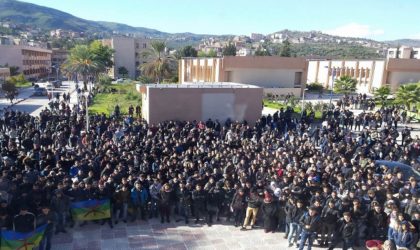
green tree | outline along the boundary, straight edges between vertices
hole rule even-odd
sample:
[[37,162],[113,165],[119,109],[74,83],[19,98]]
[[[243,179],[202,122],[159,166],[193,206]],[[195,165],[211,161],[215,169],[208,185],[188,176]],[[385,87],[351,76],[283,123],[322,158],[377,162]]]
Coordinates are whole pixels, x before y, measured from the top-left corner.
[[270,52],[266,49],[262,48],[258,48],[255,52],[255,54],[253,55],[258,56],[271,56]]
[[280,52],[280,56],[285,57],[290,57],[291,55],[291,46],[290,42],[286,39],[287,40],[283,41],[282,46]]
[[87,90],[87,82],[90,77],[97,75],[99,71],[105,69],[105,67],[100,61],[96,60],[97,58],[87,45],[78,45],[71,49],[69,55],[67,59],[63,65],[63,70],[69,73],[74,74],[81,76],[84,84],[84,89]]
[[118,75],[124,77],[122,78],[127,78],[129,73],[129,71],[123,66],[121,67],[119,67],[118,70]]
[[412,83],[410,84],[405,84],[400,86],[395,94],[396,100],[395,98],[395,103],[404,105],[407,109],[407,110],[411,111],[412,104],[417,105],[420,101],[420,84]]
[[198,51],[198,57],[217,57],[217,52],[215,50],[211,49],[210,49],[208,53],[207,53],[203,51]]
[[13,103],[13,99],[17,96],[18,93],[17,88],[14,82],[15,80],[11,79],[13,78],[10,78],[6,79],[5,83],[2,84],[2,89],[5,94],[5,97],[10,100],[11,103]]
[[223,55],[226,56],[236,56],[236,46],[234,44],[230,43],[224,47],[223,51]]
[[113,57],[114,50],[107,46],[103,45],[100,41],[96,40],[97,41],[93,41],[89,46],[89,50],[93,55],[93,60],[96,61],[101,68],[99,68],[99,71],[105,71],[107,67],[108,68],[112,67],[113,65],[112,57]]
[[343,94],[349,94],[355,91],[356,90],[357,80],[349,76],[341,76],[341,77],[335,80],[334,86],[334,90],[336,93]]
[[141,66],[140,69],[145,76],[155,80],[159,84],[164,78],[169,77],[173,74],[175,66],[173,65],[177,63],[174,56],[165,54],[165,46],[166,48],[165,42],[159,41],[153,41],[150,48],[143,53],[143,56],[149,61]]
[[12,76],[15,76],[19,74],[19,67],[17,66],[11,66],[9,67],[10,71],[10,75]]
[[180,56],[183,57],[197,57],[198,53],[197,50],[193,47],[189,45],[187,46],[186,46],[180,50]]
[[388,87],[383,86],[375,90],[374,94],[374,98],[381,103],[382,106],[386,106],[388,98],[388,97],[390,94],[390,88]]

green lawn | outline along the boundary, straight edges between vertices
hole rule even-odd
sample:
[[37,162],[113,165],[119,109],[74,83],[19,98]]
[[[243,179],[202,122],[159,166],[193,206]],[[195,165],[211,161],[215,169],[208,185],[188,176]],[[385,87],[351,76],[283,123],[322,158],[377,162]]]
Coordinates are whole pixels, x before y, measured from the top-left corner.
[[112,114],[117,103],[120,107],[121,114],[127,114],[129,106],[133,105],[134,108],[141,103],[141,98],[140,94],[135,89],[135,83],[133,82],[131,83],[110,85],[108,88],[116,89],[117,93],[99,93],[94,96],[93,103],[89,108],[89,112],[100,114],[104,113],[108,116]]
[[[286,109],[287,106],[282,103],[265,99],[263,100],[264,106],[265,107],[276,109],[278,109],[282,108]],[[300,104],[294,107],[294,111],[295,113],[300,115],[301,113],[301,108]],[[320,119],[322,116],[322,112],[318,111],[315,111],[315,119]]]
[[32,83],[30,82],[17,82],[15,86],[19,88],[24,88],[31,87],[32,85]]

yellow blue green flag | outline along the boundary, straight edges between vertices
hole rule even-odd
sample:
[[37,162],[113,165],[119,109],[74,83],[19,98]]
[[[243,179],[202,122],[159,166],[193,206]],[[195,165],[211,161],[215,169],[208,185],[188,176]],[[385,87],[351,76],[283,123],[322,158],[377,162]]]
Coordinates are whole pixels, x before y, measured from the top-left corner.
[[38,227],[35,231],[27,233],[21,233],[13,231],[1,231],[1,237],[0,250],[31,250],[39,245],[43,237],[44,232],[47,226],[46,224],[42,226]]
[[109,218],[111,217],[110,205],[110,201],[109,199],[105,199],[103,200],[89,200],[77,202],[73,202],[71,205],[71,210],[73,217],[73,219],[78,220],[95,220]]

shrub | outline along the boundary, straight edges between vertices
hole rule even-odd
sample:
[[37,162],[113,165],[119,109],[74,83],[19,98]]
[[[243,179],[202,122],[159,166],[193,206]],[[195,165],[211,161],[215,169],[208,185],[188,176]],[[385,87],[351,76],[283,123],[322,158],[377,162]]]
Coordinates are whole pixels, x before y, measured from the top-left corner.
[[315,82],[313,83],[312,83],[308,85],[307,86],[308,91],[320,92],[324,90],[324,86],[323,88],[322,84]]

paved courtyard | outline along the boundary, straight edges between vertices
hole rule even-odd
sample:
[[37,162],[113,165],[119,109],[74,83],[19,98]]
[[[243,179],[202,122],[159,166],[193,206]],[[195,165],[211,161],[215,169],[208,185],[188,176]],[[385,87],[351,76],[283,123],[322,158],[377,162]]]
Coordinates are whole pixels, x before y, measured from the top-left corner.
[[[81,228],[77,226],[66,234],[61,234],[53,236],[53,249],[62,250],[88,250],[111,249],[119,250],[128,249],[172,249],[176,250],[187,249],[198,249],[202,250],[211,249],[288,249],[287,245],[287,241],[283,238],[283,233],[266,233],[261,229],[242,231],[231,225],[223,225],[217,224],[210,227],[203,224],[190,224],[186,226],[183,222],[175,223],[176,222],[162,224],[156,219],[152,219],[147,222],[143,221],[132,223],[120,223],[111,230],[107,224],[102,226],[91,222],[87,225]],[[316,247],[312,249],[321,249]],[[289,249],[297,249],[294,247]]]

